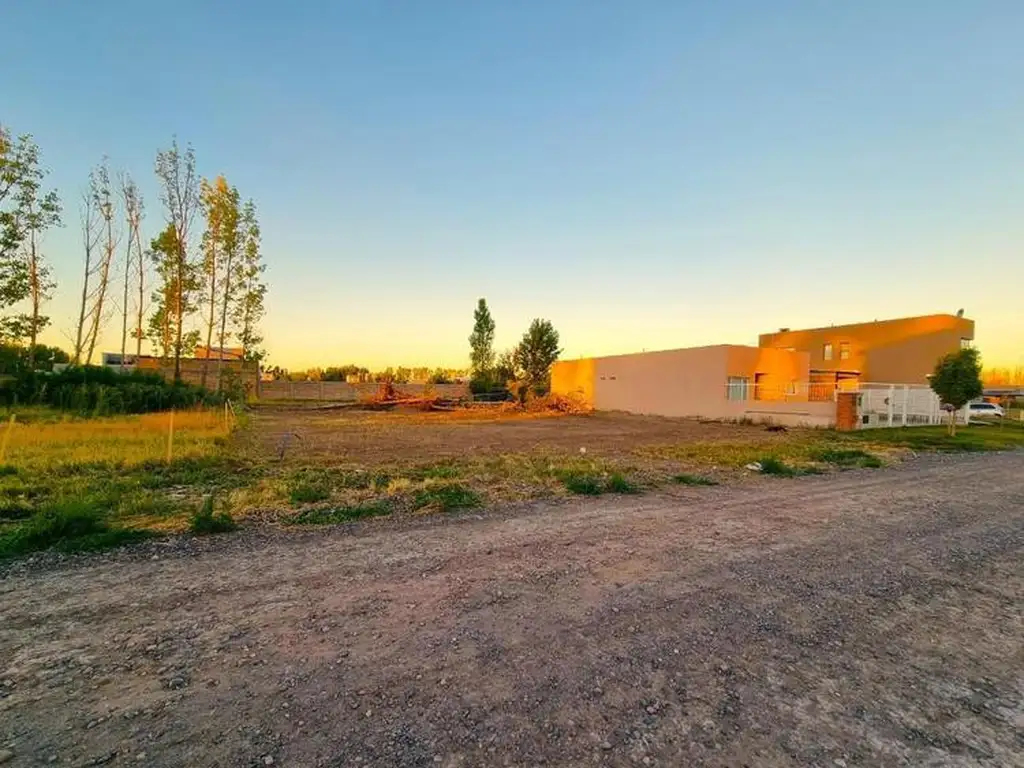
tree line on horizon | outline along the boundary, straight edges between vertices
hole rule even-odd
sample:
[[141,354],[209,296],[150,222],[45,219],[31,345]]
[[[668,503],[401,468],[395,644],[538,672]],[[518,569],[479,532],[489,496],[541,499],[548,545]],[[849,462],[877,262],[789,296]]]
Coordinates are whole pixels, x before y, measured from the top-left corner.
[[272,380],[287,381],[320,381],[331,382],[355,380],[359,382],[388,382],[399,384],[418,382],[437,384],[451,383],[465,377],[467,373],[464,369],[419,366],[415,367],[389,367],[372,373],[369,368],[352,364],[340,366],[316,367],[294,371],[278,366],[269,366],[263,370],[265,378]]
[[[191,355],[202,342],[208,349],[241,346],[245,360],[260,361],[265,355],[259,329],[267,288],[256,205],[221,175],[209,179],[198,175],[193,147],[181,150],[175,138],[168,148],[157,152],[154,164],[163,221],[146,233],[146,209],[141,191],[131,173],[120,172],[113,177],[106,157],[91,171],[78,204],[81,237],[81,281],[73,327],[64,331],[72,350],[66,358],[77,366],[93,364],[99,340],[111,320],[119,317],[121,357],[141,355],[144,340],[168,364],[173,361],[174,379],[181,380],[181,358]],[[46,171],[41,162],[39,149],[30,134],[17,135],[0,123],[0,343],[23,349],[28,368],[33,369],[42,350],[37,338],[52,322],[45,309],[56,286],[43,247],[47,231],[64,224],[64,205],[56,190],[45,188]],[[205,386],[209,364],[224,362],[210,358],[203,366],[202,382]]]

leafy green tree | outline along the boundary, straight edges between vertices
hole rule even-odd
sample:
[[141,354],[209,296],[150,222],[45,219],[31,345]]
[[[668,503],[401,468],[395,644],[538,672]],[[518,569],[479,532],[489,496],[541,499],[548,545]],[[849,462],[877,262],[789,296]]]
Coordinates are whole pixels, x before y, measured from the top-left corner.
[[181,324],[196,310],[195,297],[201,282],[195,265],[187,262],[183,264],[179,258],[180,250],[175,226],[169,223],[161,233],[151,242],[150,250],[158,285],[152,297],[154,308],[149,320],[149,336],[153,346],[165,360],[176,359],[175,376],[180,380],[180,357],[193,351],[199,340],[199,332],[195,330],[186,332]]
[[949,434],[956,435],[956,416],[955,412],[982,395],[981,364],[978,351],[972,348],[967,348],[944,356],[937,363],[930,381],[931,387],[945,405],[950,406]]
[[158,152],[155,164],[155,172],[161,186],[161,200],[167,213],[168,227],[174,231],[174,239],[168,239],[166,245],[171,246],[170,251],[153,251],[166,262],[158,265],[158,271],[172,290],[171,295],[164,296],[163,313],[174,329],[174,379],[180,381],[180,361],[187,345],[184,327],[189,316],[196,308],[193,301],[193,295],[200,285],[194,274],[196,270],[190,252],[192,225],[200,206],[200,197],[194,151],[190,145],[182,152],[174,139],[169,149]]
[[49,371],[53,369],[54,364],[70,363],[70,357],[67,352],[60,348],[55,346],[41,345],[36,345],[34,349],[29,350],[29,363],[36,369]]
[[258,361],[266,355],[262,348],[263,338],[259,331],[258,325],[265,312],[264,304],[267,288],[263,275],[266,269],[261,250],[261,232],[257,218],[255,204],[249,199],[241,209],[241,230],[242,244],[237,275],[238,289],[233,301],[232,318],[238,329],[238,340],[244,351],[244,359]]
[[452,383],[452,380],[445,369],[441,368],[438,368],[434,370],[435,371],[426,378],[427,383],[436,385]]
[[490,390],[495,356],[493,346],[495,331],[495,324],[488,307],[486,299],[480,298],[474,313],[474,327],[469,339],[470,349],[471,377],[482,391]]
[[494,378],[497,384],[503,387],[507,386],[509,381],[514,381],[520,378],[516,363],[516,349],[512,348],[504,351],[497,356],[494,371]]
[[549,389],[551,367],[561,353],[559,346],[559,335],[549,320],[534,319],[515,350],[513,358],[515,367],[521,372],[525,384],[536,394],[542,394]]
[[[204,179],[200,182],[202,206],[207,225],[202,238],[202,267],[203,291],[206,302],[206,344],[208,351],[212,346],[215,331],[218,331],[218,347],[223,350],[228,336],[227,320],[229,308],[233,303],[236,286],[237,258],[241,242],[239,196],[237,189],[229,186],[223,176],[218,176],[212,183]],[[206,355],[201,375],[201,386],[206,386],[206,382],[210,356]],[[223,356],[217,355],[218,389],[223,366]]]
[[26,298],[30,300],[30,312],[3,318],[0,322],[0,333],[15,341],[28,340],[28,361],[31,369],[38,333],[49,324],[49,317],[41,314],[42,304],[50,299],[54,285],[41,251],[43,235],[48,228],[61,225],[61,205],[56,192],[41,190],[46,173],[40,164],[38,147],[28,134],[14,140],[6,128],[0,124],[0,310],[14,305]]

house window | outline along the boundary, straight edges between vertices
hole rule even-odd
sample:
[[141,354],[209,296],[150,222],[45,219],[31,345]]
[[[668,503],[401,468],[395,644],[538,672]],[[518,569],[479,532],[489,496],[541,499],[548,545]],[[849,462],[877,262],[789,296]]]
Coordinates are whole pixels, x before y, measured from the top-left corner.
[[728,377],[727,382],[727,399],[733,401],[744,401],[748,399],[750,381],[748,377]]
[[972,340],[967,338],[960,338],[960,349],[968,349],[972,347]]
[[824,360],[829,361],[833,359],[833,345],[830,343],[826,343],[823,348],[823,356]]
[[849,342],[840,342],[839,349],[839,360],[849,360],[851,351]]

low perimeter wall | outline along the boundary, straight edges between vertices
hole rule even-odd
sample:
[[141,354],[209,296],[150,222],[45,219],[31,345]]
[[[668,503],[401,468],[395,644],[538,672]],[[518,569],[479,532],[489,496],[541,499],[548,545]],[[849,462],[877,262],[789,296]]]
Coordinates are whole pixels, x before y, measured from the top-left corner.
[[[380,384],[376,383],[351,384],[346,382],[328,381],[274,381],[261,383],[259,389],[259,399],[307,400],[337,402],[356,401],[371,398],[378,393]],[[428,390],[435,396],[447,399],[456,399],[468,397],[470,393],[467,384],[436,384],[411,383],[394,385],[397,392],[414,397],[422,397]]]
[[731,419],[749,419],[754,421],[798,427],[829,428],[835,426],[837,410],[835,401],[803,402],[762,401],[753,400],[737,402],[726,402],[720,418]]

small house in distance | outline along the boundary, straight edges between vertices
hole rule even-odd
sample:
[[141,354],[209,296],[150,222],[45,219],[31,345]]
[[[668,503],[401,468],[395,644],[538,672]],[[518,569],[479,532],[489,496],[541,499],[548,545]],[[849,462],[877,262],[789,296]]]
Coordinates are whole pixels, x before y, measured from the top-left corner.
[[786,329],[759,337],[759,346],[723,345],[630,354],[556,362],[552,369],[551,390],[556,394],[577,398],[598,410],[617,410],[640,414],[718,419],[748,419],[794,425],[827,426],[835,423],[837,391],[856,389],[865,382],[925,386],[938,358],[973,342],[974,322],[951,314],[794,331]]

